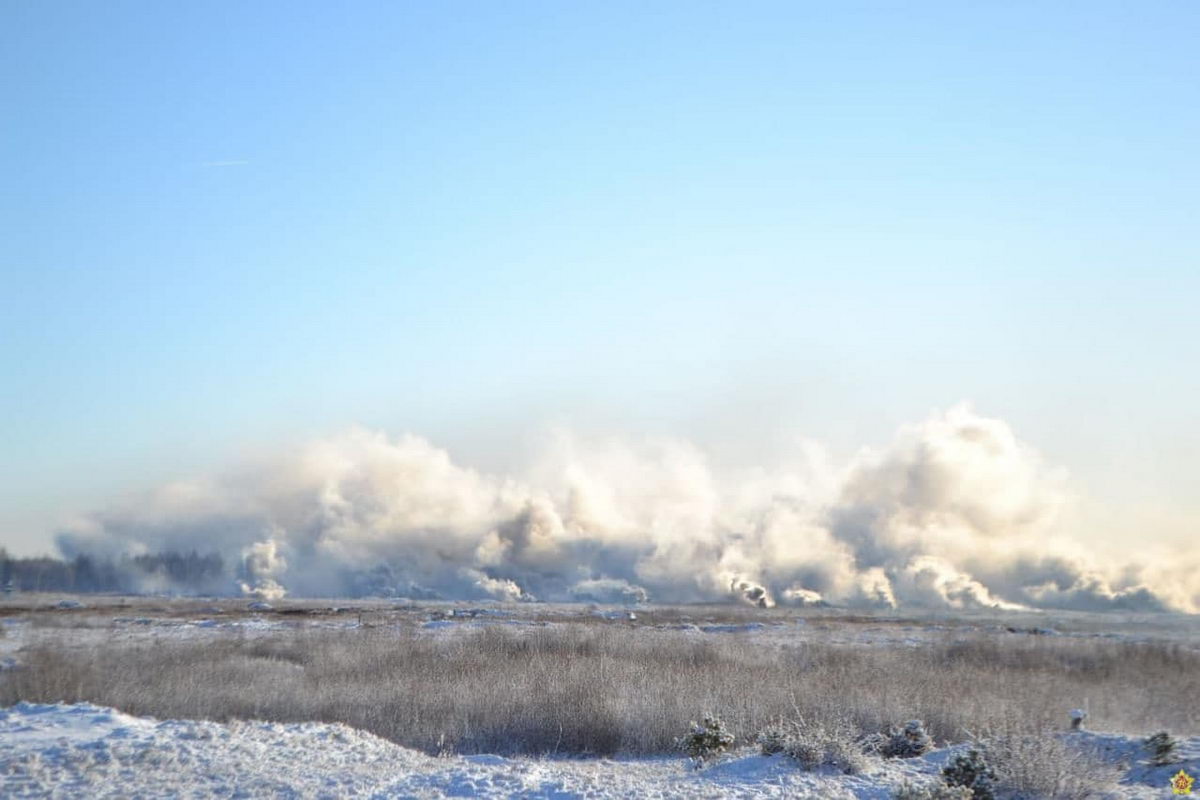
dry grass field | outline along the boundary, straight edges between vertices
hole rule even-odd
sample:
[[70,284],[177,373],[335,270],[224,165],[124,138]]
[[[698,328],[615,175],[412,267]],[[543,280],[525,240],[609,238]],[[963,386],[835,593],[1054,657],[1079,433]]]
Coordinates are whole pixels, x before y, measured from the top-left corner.
[[[29,612],[20,668],[0,672],[0,703],[88,701],[158,718],[343,722],[426,752],[557,754],[653,754],[670,752],[690,721],[708,712],[720,715],[742,742],[780,718],[868,734],[914,718],[923,719],[937,743],[1064,728],[1070,708],[1086,706],[1094,728],[1144,733],[1165,728],[1186,736],[1200,731],[1200,651],[1178,637],[1132,639],[1115,635],[1040,635],[971,620],[902,621],[906,636],[880,639],[872,634],[901,622],[823,613],[795,624],[740,631],[735,626],[754,616],[751,610],[731,609],[727,617],[692,608],[639,611],[637,622],[527,606],[488,622],[460,620],[441,608],[364,609],[336,612],[314,608],[269,613],[277,627],[202,629],[203,636],[158,635],[157,627],[195,616],[196,608],[151,611],[142,603],[137,621],[76,609]],[[681,619],[729,625],[732,630],[677,629]],[[348,621],[341,629],[310,624],[334,616]],[[209,607],[231,620],[263,617]],[[1101,623],[1081,619],[1081,630]],[[780,623],[780,615],[756,617]]]

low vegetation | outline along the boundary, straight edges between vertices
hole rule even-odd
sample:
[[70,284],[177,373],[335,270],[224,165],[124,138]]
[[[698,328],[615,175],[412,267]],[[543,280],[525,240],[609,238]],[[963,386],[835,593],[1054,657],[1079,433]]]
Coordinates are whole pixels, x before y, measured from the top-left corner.
[[[990,737],[984,743],[984,751],[994,773],[995,786],[1004,792],[1002,796],[1052,798],[1056,800],[1080,800],[1104,796],[1113,789],[1118,776],[1112,766],[1106,764],[1094,754],[1076,745],[1072,736],[1050,731],[1009,733]],[[987,800],[987,796],[976,791],[975,798]]]
[[1178,742],[1168,731],[1160,731],[1147,738],[1145,744],[1150,753],[1150,763],[1154,766],[1163,766],[1176,763]]
[[726,730],[720,719],[709,714],[699,723],[692,722],[690,731],[679,742],[681,749],[699,765],[726,752],[735,743],[735,736]]
[[942,769],[942,779],[947,786],[967,790],[972,800],[993,800],[995,783],[997,775],[981,750],[974,748],[957,755]]
[[788,738],[783,752],[805,769],[810,770],[826,767],[832,768],[844,774],[853,775],[866,771],[869,759],[863,742],[843,720],[822,724],[818,723],[798,724]]
[[917,785],[905,784],[894,795],[894,800],[995,800],[999,798],[1045,798],[1049,800],[1077,800],[1113,796],[1119,776],[1114,766],[1105,763],[1087,750],[1076,745],[1073,737],[1059,732],[1042,731],[1038,733],[994,735],[980,741],[954,756],[941,771],[941,780]]
[[931,781],[921,784],[915,784],[907,783],[894,793],[893,800],[973,800],[973,794],[970,788],[962,786],[954,786],[938,781]]
[[921,720],[911,720],[902,727],[892,727],[886,733],[875,736],[870,741],[873,750],[885,758],[915,758],[923,755],[932,750],[934,745]]
[[[1034,731],[1065,727],[1065,709],[1087,697],[1096,728],[1200,732],[1199,707],[1176,699],[1200,695],[1200,655],[1181,647],[1062,637],[964,637],[912,647],[877,647],[828,643],[764,644],[755,635],[694,633],[612,624],[497,625],[432,632],[404,626],[341,630],[303,628],[290,633],[171,642],[132,639],[86,648],[64,644],[59,631],[45,630],[46,641],[22,653],[22,668],[0,673],[0,703],[90,701],[153,717],[343,722],[426,752],[641,754],[676,752],[678,738],[703,709],[720,712],[720,732],[811,766],[827,764],[852,772],[873,744],[883,756],[920,755],[928,746],[967,741],[986,730]],[[1034,763],[1033,752],[1014,739],[1005,750],[987,751],[999,774],[1005,764]],[[1024,767],[1005,769],[1025,786],[1060,778]]]

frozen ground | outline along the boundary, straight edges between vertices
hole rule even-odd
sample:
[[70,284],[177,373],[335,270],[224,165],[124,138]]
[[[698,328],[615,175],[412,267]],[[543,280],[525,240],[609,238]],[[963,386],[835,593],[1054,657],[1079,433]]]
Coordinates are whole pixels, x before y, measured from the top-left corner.
[[[681,757],[602,759],[503,758],[491,755],[434,757],[340,724],[153,720],[86,703],[40,705],[21,703],[0,711],[0,798],[151,797],[526,797],[530,798],[737,797],[889,798],[902,783],[932,781],[957,748],[945,748],[917,760],[878,760],[864,775],[846,776],[830,771],[805,772],[784,756],[766,758],[747,748],[699,771]],[[835,609],[763,610],[732,607],[611,607],[427,603],[397,601],[293,600],[252,608],[246,600],[27,596],[0,599],[0,673],[21,668],[26,648],[45,644],[83,655],[102,642],[162,643],[260,637],[314,629],[409,631],[419,637],[455,637],[491,624],[518,632],[559,625],[621,626],[658,636],[684,636],[787,646],[808,642],[855,648],[910,648],[966,636],[1048,643],[1076,637],[1165,642],[1190,650],[1200,648],[1200,621],[1176,615],[1015,614],[985,611],[947,615],[851,612]],[[1200,779],[1200,737],[1184,740],[1179,764],[1150,768],[1139,735],[1086,732],[1070,735],[1094,747],[1120,778],[1108,798],[1170,798],[1167,780],[1181,768]]]
[[42,642],[87,648],[100,642],[218,638],[230,635],[253,636],[309,629],[391,628],[420,630],[438,636],[494,625],[516,627],[573,624],[619,625],[650,631],[681,631],[701,636],[740,635],[753,637],[756,644],[792,645],[803,642],[859,646],[915,646],[949,637],[976,635],[1007,637],[1042,636],[1168,642],[1200,651],[1200,615],[971,610],[947,611],[852,611],[834,608],[755,609],[743,606],[601,606],[582,604],[476,603],[365,599],[289,599],[269,604],[234,598],[140,597],[91,595],[81,596],[20,594],[0,599],[0,666],[25,646]]
[[[783,756],[765,757],[746,750],[697,771],[683,758],[624,760],[507,759],[496,756],[430,757],[342,725],[245,722],[220,723],[140,718],[90,704],[22,704],[0,711],[0,788],[5,798],[207,798],[211,797],[382,798],[493,797],[552,798],[757,798],[761,797],[888,798],[903,781],[930,781],[954,750],[941,750],[919,759],[877,761],[869,774],[848,777],[830,771],[804,772]],[[1115,735],[1083,733],[1124,775],[1110,797],[1155,798],[1170,796],[1167,779],[1180,768],[1200,774],[1200,737],[1182,743],[1183,763],[1153,769],[1140,761],[1146,756],[1137,740]]]

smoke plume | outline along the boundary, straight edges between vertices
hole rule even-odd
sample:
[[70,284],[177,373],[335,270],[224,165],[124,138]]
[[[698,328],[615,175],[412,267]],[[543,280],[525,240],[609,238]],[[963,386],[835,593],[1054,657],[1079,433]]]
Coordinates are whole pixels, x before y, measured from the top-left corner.
[[217,552],[239,568],[228,585],[253,596],[375,594],[424,598],[625,602],[737,601],[765,607],[781,604],[811,605],[1042,608],[1198,611],[1200,589],[1193,570],[1157,571],[1131,562],[1099,563],[1083,541],[1062,536],[1059,516],[1072,499],[1065,474],[1048,466],[1003,423],[960,406],[901,429],[884,449],[865,449],[844,465],[831,465],[816,446],[801,447],[788,468],[722,471],[699,449],[683,441],[589,441],[561,434],[520,477],[488,475],[454,463],[446,452],[414,435],[395,437],[360,429],[311,443],[289,457],[160,488],[131,503],[90,515],[58,537],[63,554],[135,554],[165,550]]

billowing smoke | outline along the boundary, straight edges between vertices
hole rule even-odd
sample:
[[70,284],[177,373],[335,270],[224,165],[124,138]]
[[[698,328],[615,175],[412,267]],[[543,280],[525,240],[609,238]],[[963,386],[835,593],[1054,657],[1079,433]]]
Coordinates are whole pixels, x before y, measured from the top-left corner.
[[242,570],[247,580],[239,581],[238,585],[243,594],[266,600],[275,600],[286,596],[287,590],[275,580],[274,576],[286,570],[287,562],[279,553],[278,537],[274,537],[252,544],[243,550]]
[[900,430],[887,448],[862,451],[842,467],[832,466],[815,445],[800,447],[790,467],[722,472],[695,446],[674,441],[596,443],[561,434],[520,478],[487,475],[453,463],[447,453],[415,435],[393,438],[360,429],[312,443],[291,456],[216,476],[163,487],[132,503],[92,515],[58,537],[63,554],[214,550],[239,567],[229,585],[253,596],[372,594],[427,598],[641,602],[739,601],[758,606],[832,604],[871,607],[899,606],[1166,610],[1197,611],[1200,589],[1194,570],[1152,572],[1133,563],[1105,564],[1089,554],[1088,543],[1061,536],[1060,511],[1071,501],[1065,474],[1050,468],[1003,423],[960,406]]

